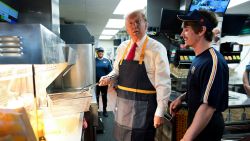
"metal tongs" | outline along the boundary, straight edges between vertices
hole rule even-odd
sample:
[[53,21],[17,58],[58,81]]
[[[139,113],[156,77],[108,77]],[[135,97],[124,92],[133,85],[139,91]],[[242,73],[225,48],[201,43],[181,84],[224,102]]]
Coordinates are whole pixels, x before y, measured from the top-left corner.
[[[93,87],[100,84],[99,83],[98,81],[97,83],[93,84],[92,84],[81,89],[81,93],[82,92],[89,90]],[[115,77],[115,75],[110,75],[112,76],[106,76],[109,77],[111,79]]]
[[99,84],[99,82],[96,82],[98,83],[92,84],[83,88],[82,87],[80,91],[82,92],[90,90],[91,88]]

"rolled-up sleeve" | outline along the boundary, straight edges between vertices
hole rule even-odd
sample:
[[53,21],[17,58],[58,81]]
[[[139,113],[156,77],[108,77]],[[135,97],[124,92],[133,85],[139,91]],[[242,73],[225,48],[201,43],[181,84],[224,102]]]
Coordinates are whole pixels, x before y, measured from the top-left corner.
[[164,115],[164,113],[167,107],[168,101],[171,91],[171,86],[170,71],[166,48],[164,46],[160,46],[159,49],[160,50],[156,53],[155,62],[155,75],[154,73],[155,81],[155,86],[157,93],[157,103],[158,105],[155,114],[157,116],[163,117]]

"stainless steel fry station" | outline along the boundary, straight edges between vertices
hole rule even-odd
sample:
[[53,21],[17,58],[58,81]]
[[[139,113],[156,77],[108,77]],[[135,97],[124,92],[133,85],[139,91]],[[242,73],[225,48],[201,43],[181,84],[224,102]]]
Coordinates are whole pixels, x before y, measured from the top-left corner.
[[[82,136],[82,124],[85,112],[89,111],[92,100],[94,84],[94,51],[91,44],[76,44],[66,45],[62,39],[42,25],[38,24],[27,24],[17,25],[1,24],[2,29],[0,35],[1,54],[0,58],[1,66],[1,76],[0,80],[1,84],[1,114],[5,115],[1,119],[7,126],[1,127],[1,133],[8,134],[15,126],[17,131],[13,131],[12,136],[18,140],[40,140],[44,139],[49,140],[59,139],[66,140],[81,140]],[[9,117],[14,120],[8,121]],[[10,124],[14,121],[14,125]]]

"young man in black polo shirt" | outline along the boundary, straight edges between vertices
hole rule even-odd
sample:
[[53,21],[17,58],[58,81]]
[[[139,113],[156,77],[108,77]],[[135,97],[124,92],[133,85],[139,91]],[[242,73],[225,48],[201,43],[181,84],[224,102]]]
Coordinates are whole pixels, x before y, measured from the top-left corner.
[[246,94],[250,95],[250,61],[249,63],[246,67],[245,71],[243,75],[243,84]]
[[184,39],[186,46],[191,46],[194,50],[196,56],[191,65],[188,75],[187,80],[188,84],[186,93],[179,97],[174,101],[170,105],[170,113],[174,115],[178,106],[185,100],[188,106],[188,128],[181,141],[220,141],[222,137],[224,129],[224,122],[223,118],[222,113],[228,106],[228,87],[229,73],[228,66],[222,55],[218,51],[211,47],[211,42],[213,38],[213,34],[212,30],[216,27],[218,22],[214,13],[206,11],[196,11],[191,12],[186,15],[178,15],[178,18],[183,21],[183,30],[181,35]]

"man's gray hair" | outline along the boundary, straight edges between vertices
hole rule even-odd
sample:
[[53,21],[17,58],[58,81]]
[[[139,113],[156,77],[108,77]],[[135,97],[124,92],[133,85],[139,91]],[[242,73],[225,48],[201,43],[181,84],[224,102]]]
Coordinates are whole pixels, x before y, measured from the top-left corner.
[[127,16],[134,15],[141,15],[144,20],[146,21],[144,22],[147,22],[146,13],[145,15],[145,10],[141,9],[140,9],[133,11],[128,13],[128,14],[125,15],[125,20],[129,17]]

